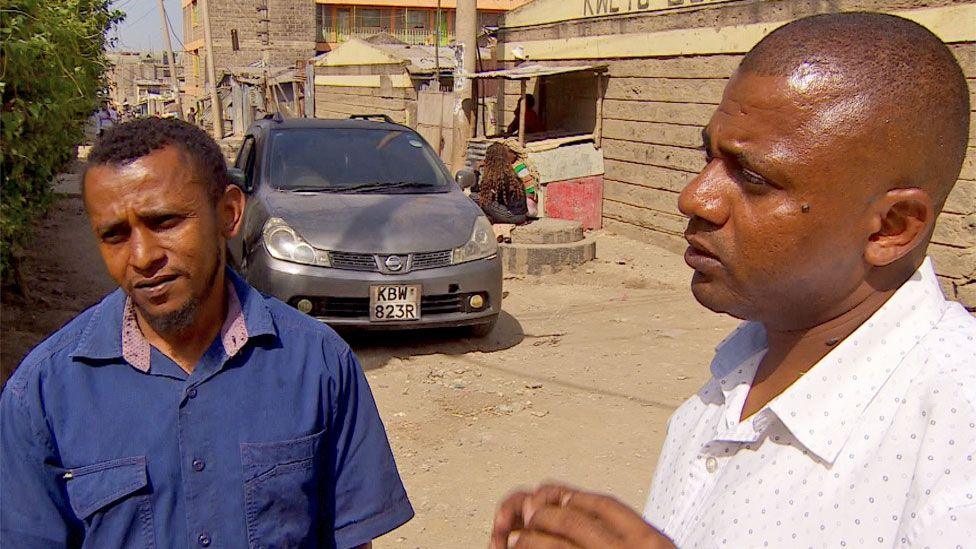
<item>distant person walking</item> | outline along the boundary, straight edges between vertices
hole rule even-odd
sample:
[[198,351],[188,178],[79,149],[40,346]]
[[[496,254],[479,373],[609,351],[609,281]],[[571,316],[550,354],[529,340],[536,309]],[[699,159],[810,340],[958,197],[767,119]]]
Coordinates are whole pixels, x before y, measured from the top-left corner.
[[95,112],[97,135],[100,137],[109,129],[118,123],[119,119],[117,111],[111,107],[109,102],[105,101],[99,110]]

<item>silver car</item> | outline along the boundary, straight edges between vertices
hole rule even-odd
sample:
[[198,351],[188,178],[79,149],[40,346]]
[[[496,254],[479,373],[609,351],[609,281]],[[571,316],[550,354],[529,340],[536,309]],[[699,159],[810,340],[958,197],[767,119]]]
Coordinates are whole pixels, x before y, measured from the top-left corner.
[[[464,194],[443,163],[420,135],[408,127],[363,116],[347,120],[283,119],[279,117],[259,120],[248,132],[229,174],[248,194],[242,232],[229,243],[230,262],[255,287],[330,325],[386,329],[466,326],[474,335],[485,336],[496,324],[502,301],[502,269],[493,228],[478,206]],[[459,180],[469,181],[473,173],[459,173]]]

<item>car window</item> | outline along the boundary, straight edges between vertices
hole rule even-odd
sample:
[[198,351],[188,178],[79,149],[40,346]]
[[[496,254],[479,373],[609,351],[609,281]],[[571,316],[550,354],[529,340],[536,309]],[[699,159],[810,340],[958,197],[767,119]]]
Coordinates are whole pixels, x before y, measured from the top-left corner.
[[257,151],[254,145],[255,141],[253,137],[249,136],[248,139],[251,145],[248,150],[247,155],[244,159],[242,169],[244,170],[246,177],[246,184],[249,189],[253,188],[255,183],[254,173],[256,153]]
[[270,153],[269,180],[275,188],[283,190],[301,190],[335,192],[437,192],[449,190],[450,177],[440,160],[419,135],[406,129],[326,128],[303,128],[277,131],[273,134]]
[[238,152],[237,156],[234,163],[234,166],[240,169],[244,170],[246,166],[245,163],[253,150],[254,140],[253,136],[247,136]]

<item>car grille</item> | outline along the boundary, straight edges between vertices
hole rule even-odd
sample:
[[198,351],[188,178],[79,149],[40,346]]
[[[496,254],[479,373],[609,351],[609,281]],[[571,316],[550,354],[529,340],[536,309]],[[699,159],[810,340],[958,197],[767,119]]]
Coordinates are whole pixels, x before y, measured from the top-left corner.
[[412,270],[417,270],[449,266],[452,260],[453,254],[453,250],[445,250],[445,251],[418,253],[413,255],[412,266]]
[[[381,272],[379,265],[374,254],[343,252],[334,251],[329,253],[332,267],[338,269],[372,272]],[[443,267],[451,265],[453,254],[452,250],[439,251],[411,254],[412,261],[408,263],[411,269],[400,271],[400,274],[411,271]]]
[[[360,298],[330,297],[321,299],[316,305],[311,313],[314,316],[338,318],[369,318],[369,298]],[[463,299],[465,295],[459,294],[438,295],[422,296],[421,301],[421,316],[457,313],[464,311]]]
[[373,255],[369,254],[340,252],[333,251],[329,253],[330,260],[333,267],[339,269],[378,272],[379,270],[377,264]]

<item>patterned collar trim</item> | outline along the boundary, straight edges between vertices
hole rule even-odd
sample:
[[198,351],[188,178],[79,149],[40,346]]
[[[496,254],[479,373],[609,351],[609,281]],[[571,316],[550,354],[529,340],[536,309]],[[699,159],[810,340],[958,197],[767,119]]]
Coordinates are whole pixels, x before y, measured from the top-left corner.
[[[127,297],[125,302],[121,332],[122,338],[122,357],[135,368],[145,373],[150,372],[151,352],[151,346],[139,328],[131,298]],[[246,324],[239,297],[233,284],[228,280],[226,287],[228,298],[228,311],[220,332],[221,342],[227,357],[233,357],[241,350],[250,337]]]

